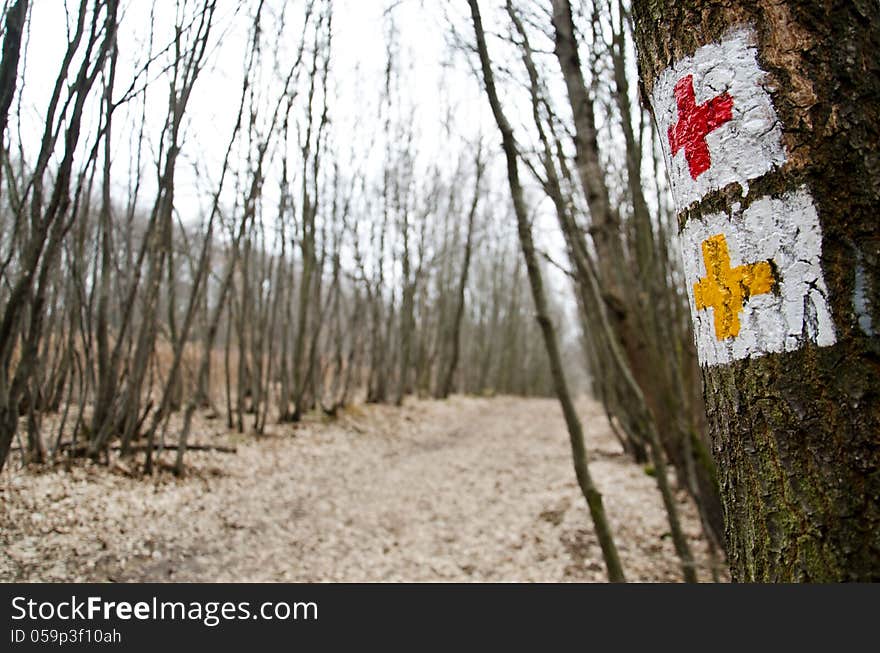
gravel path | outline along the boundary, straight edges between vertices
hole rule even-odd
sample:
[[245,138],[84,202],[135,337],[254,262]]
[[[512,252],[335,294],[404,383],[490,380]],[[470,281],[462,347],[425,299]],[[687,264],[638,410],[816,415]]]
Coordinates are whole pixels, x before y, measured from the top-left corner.
[[[224,433],[220,420],[198,422],[202,442],[237,443],[237,455],[193,451],[188,458],[192,470],[184,480],[163,472],[154,479],[133,479],[124,467],[83,464],[68,472],[52,470],[32,474],[12,469],[0,475],[0,580],[60,581],[604,581],[604,568],[585,503],[576,486],[564,424],[556,401],[539,399],[454,397],[444,402],[410,400],[402,409],[380,406],[354,407],[332,423],[307,423],[294,430],[280,426],[261,440]],[[678,581],[680,576],[655,480],[625,458],[595,403],[581,402],[593,474],[602,491],[628,579],[642,581]],[[678,494],[683,523],[698,557],[701,580],[709,580],[708,563],[694,506],[682,492]]]

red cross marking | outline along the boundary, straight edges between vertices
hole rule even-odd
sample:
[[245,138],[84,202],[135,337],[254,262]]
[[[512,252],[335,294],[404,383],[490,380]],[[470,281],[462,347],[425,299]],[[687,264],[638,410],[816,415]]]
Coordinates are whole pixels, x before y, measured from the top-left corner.
[[733,98],[725,92],[699,105],[696,102],[692,75],[687,75],[678,81],[673,89],[677,106],[679,119],[675,125],[668,128],[668,135],[673,157],[683,147],[691,176],[695,180],[712,165],[708,146],[705,139],[706,135],[732,119]]

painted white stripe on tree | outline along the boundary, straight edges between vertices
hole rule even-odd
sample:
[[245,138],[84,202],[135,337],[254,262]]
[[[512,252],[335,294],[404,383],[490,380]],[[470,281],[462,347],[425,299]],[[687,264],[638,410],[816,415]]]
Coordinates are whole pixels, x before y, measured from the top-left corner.
[[742,28],[728,33],[720,42],[700,47],[693,56],[685,58],[661,73],[652,90],[652,102],[677,210],[679,212],[711,191],[735,182],[743,186],[743,195],[747,192],[749,181],[783,164],[787,158],[781,138],[782,131],[767,88],[766,74],[758,65],[754,30]]
[[[702,365],[726,364],[747,357],[799,349],[808,341],[820,346],[831,346],[837,339],[827,299],[827,291],[820,263],[822,235],[817,213],[809,191],[802,187],[778,197],[765,197],[755,201],[743,212],[735,205],[731,214],[717,213],[689,220],[680,234],[680,240],[699,360]],[[762,287],[758,281],[762,274],[769,275],[769,283]],[[730,318],[723,325],[720,311]],[[730,258],[719,262],[719,253]]]

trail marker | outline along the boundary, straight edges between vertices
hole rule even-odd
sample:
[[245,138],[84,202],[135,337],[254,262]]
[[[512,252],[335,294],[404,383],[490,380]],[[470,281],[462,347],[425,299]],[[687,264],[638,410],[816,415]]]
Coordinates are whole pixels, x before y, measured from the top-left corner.
[[709,169],[711,165],[711,159],[706,139],[708,134],[732,119],[733,98],[726,92],[699,105],[696,102],[692,75],[687,75],[676,83],[674,90],[679,119],[675,125],[668,128],[667,134],[673,157],[683,148],[691,177],[696,180],[698,176]]
[[718,341],[738,336],[740,328],[739,314],[745,303],[751,296],[769,293],[775,281],[770,263],[764,261],[731,268],[726,238],[723,233],[711,237],[702,243],[703,259],[708,275],[695,283],[693,289],[695,306],[698,311],[711,308],[714,313],[715,333]]
[[773,106],[766,74],[758,65],[754,29],[740,29],[729,33],[719,42],[700,47],[692,56],[683,59],[661,73],[652,90],[651,99],[662,143],[677,213],[711,192],[736,181],[747,192],[748,182],[783,164],[787,158],[781,138],[782,129]]
[[809,342],[825,347],[837,341],[827,297],[827,291],[821,266],[821,230],[815,206],[807,189],[802,187],[778,197],[761,197],[744,210],[735,205],[730,212],[712,214],[689,220],[679,234],[699,360],[704,365],[724,364],[747,357],[799,349]]

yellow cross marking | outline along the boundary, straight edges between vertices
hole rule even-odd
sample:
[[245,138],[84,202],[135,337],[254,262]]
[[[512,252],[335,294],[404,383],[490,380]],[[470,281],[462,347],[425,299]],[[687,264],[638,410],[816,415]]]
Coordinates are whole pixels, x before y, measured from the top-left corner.
[[750,296],[769,293],[775,281],[770,264],[764,261],[731,268],[725,235],[719,234],[709,238],[702,243],[703,258],[708,275],[694,284],[694,296],[697,310],[713,308],[716,337],[721,340],[737,336],[740,329],[739,313]]

